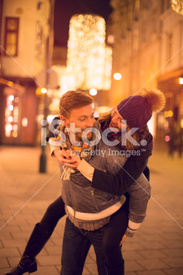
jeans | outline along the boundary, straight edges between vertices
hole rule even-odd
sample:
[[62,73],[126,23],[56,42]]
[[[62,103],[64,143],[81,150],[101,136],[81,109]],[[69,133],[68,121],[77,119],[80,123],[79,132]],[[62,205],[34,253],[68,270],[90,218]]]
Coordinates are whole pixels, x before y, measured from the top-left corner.
[[64,236],[62,250],[62,258],[61,265],[62,263],[61,275],[81,275],[83,270],[84,263],[91,244],[93,244],[96,255],[96,259],[98,271],[98,275],[107,275],[107,272],[105,268],[105,260],[102,246],[103,236],[105,231],[104,227],[98,230],[92,231],[88,231],[81,229],[79,229],[71,223],[67,217],[66,222]]
[[103,249],[105,257],[105,260],[107,267],[111,269],[119,267],[123,265],[124,264],[124,260],[122,255],[121,246],[119,246],[119,244],[122,239],[123,235],[124,235],[128,225],[128,211],[129,213],[128,196],[127,199],[124,205],[115,213],[111,216],[110,221],[105,227],[104,226],[105,231],[103,239]]
[[88,252],[91,245],[93,244],[96,256],[96,261],[99,275],[107,275],[106,266],[111,269],[121,267],[124,263],[122,255],[121,248],[119,244],[126,230],[128,223],[128,213],[129,209],[128,200],[128,196],[125,204],[115,213],[110,217],[110,222],[103,227],[97,230],[93,231],[89,231],[81,229],[78,229],[75,225],[70,222],[69,218],[67,218],[65,228],[62,250],[62,263],[61,275],[81,275],[83,270],[84,263]]

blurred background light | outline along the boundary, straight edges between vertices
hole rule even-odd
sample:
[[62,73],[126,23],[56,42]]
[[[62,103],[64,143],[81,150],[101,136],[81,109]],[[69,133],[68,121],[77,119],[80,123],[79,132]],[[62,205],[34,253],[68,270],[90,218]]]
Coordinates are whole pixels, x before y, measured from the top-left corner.
[[123,76],[119,73],[114,73],[113,77],[114,77],[115,80],[120,80],[122,77]]
[[178,13],[183,15],[183,0],[171,0],[171,6],[174,11]]
[[94,88],[93,88],[89,90],[90,95],[93,96],[97,95],[97,90]]
[[93,87],[97,89],[110,89],[111,83],[110,79],[112,66],[112,49],[108,46],[105,45],[106,31],[106,26],[105,21],[102,17],[90,14],[79,14],[72,17],[70,21],[69,34],[68,46],[67,55],[67,70],[74,75],[75,85],[75,89],[87,90]]
[[179,84],[182,85],[183,83],[183,77],[180,77],[179,80]]

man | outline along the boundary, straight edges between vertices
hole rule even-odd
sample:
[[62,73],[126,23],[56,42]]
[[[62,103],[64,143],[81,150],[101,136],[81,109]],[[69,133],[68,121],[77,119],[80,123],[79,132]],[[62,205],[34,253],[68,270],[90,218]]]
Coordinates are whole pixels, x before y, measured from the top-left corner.
[[[123,196],[117,196],[104,192],[93,190],[86,179],[77,171],[64,166],[64,171],[62,175],[62,196],[66,206],[66,212],[68,216],[65,229],[62,254],[62,269],[61,274],[81,274],[87,253],[91,244],[94,246],[96,254],[98,270],[99,274],[106,274],[105,261],[102,246],[102,241],[106,228],[106,224],[110,221],[110,216],[122,208],[125,200]],[[61,138],[51,139],[50,144],[54,153],[58,159],[62,158],[63,154],[58,145],[63,148],[67,149],[71,149],[77,152],[81,157],[86,159],[89,163],[95,165],[101,169],[106,170],[106,159],[101,156],[97,156],[93,157],[92,152],[96,152],[96,147],[93,142],[96,138],[96,134],[99,128],[98,124],[94,119],[91,98],[85,94],[80,92],[68,92],[60,99],[60,118],[62,122],[62,130],[60,134]],[[98,148],[102,151],[108,150],[109,146],[107,146],[101,141]],[[88,132],[86,129],[94,126],[95,138],[93,136],[92,130]],[[126,160],[120,156],[118,158],[123,166]],[[147,203],[150,194],[146,194],[145,203],[145,211]],[[122,261],[119,274],[123,274],[124,270]],[[149,186],[144,185],[145,188],[149,188]],[[142,179],[140,184],[144,184]],[[111,161],[114,158],[110,156]],[[125,221],[123,225],[127,226]],[[86,149],[88,153],[85,155]],[[85,142],[82,141],[85,137]]]

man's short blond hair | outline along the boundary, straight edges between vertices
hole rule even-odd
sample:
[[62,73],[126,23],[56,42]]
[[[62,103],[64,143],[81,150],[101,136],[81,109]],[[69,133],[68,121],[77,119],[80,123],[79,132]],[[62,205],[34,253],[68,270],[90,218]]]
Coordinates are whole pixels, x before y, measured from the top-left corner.
[[70,112],[74,109],[76,109],[89,105],[93,103],[93,98],[84,92],[78,91],[68,91],[62,96],[60,100],[59,107],[60,115],[62,115],[66,117],[69,117]]

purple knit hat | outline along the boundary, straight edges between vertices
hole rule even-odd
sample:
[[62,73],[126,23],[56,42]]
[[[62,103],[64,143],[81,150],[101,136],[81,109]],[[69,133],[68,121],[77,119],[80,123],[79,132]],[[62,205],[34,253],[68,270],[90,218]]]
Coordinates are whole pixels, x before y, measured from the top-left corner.
[[117,109],[120,114],[127,122],[127,124],[130,128],[137,127],[140,129],[144,128],[147,124],[147,123],[150,119],[152,115],[151,105],[150,104],[147,100],[147,99],[139,95],[134,95],[136,96],[131,96],[123,100],[117,105]]

